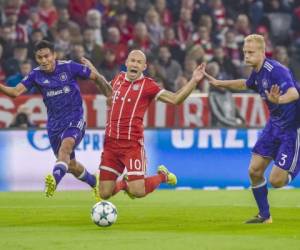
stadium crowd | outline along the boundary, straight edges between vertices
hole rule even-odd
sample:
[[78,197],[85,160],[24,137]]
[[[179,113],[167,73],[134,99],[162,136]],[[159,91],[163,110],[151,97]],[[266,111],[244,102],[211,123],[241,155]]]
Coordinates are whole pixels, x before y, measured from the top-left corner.
[[[300,79],[300,72],[295,70],[300,64],[300,0],[158,0],[8,0],[1,0],[0,5],[0,81],[5,83],[9,86],[14,86],[36,66],[33,55],[33,44],[39,40],[46,39],[54,42],[58,59],[71,59],[77,62],[83,55],[90,60],[109,81],[120,69],[124,69],[124,60],[131,49],[136,48],[142,49],[148,57],[148,65],[147,74],[155,79],[168,90],[175,91],[189,80],[196,65],[204,61],[208,63],[208,70],[212,70],[213,75],[221,79],[246,78],[249,74],[249,69],[243,64],[242,51],[242,42],[244,37],[253,32],[263,35],[267,43],[266,53],[268,57],[274,58],[292,69],[297,79]],[[93,84],[85,81],[80,81],[81,90],[83,94],[94,94],[99,92]],[[201,92],[208,92],[208,84],[204,82],[198,86]]]

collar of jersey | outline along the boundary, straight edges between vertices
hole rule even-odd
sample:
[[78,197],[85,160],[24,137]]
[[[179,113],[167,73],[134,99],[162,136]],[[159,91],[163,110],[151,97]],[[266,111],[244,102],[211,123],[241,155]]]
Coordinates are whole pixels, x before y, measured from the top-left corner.
[[125,73],[125,81],[129,82],[130,83],[134,83],[144,78],[143,72],[140,77],[134,81],[133,82],[128,79],[126,75]]

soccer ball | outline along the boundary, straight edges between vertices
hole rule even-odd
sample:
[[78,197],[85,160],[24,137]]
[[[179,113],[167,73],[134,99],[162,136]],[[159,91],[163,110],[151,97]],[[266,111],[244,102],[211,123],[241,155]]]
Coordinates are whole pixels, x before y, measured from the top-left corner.
[[115,205],[110,202],[106,201],[102,201],[97,203],[92,207],[91,216],[92,221],[97,225],[102,227],[106,227],[110,226],[116,222],[117,218],[117,210],[115,206]]

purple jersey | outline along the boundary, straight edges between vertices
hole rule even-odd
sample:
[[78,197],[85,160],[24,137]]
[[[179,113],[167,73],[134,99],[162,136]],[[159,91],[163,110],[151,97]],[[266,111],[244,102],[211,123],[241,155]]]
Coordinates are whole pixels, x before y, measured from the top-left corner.
[[299,105],[299,101],[300,100],[285,104],[275,104],[268,101],[266,96],[265,91],[266,90],[270,91],[272,85],[278,84],[283,95],[289,88],[294,87],[299,91],[299,87],[298,84],[293,77],[289,69],[282,65],[278,62],[274,60],[269,59],[265,59],[262,67],[259,72],[253,71],[249,78],[246,82],[247,87],[254,90],[255,92],[259,93],[262,98],[266,103],[270,112],[270,121],[269,121],[272,125],[281,129],[291,128],[295,128],[299,126],[297,111],[297,105]]
[[43,100],[47,108],[48,120],[47,124],[48,132],[53,133],[60,132],[68,126],[77,126],[76,124],[82,119],[83,115],[82,98],[80,94],[80,90],[76,80],[77,77],[84,78],[89,78],[91,71],[87,66],[76,63],[72,61],[57,61],[54,72],[48,73],[43,71],[38,67],[32,70],[27,77],[25,77],[21,82],[29,91],[32,87],[36,87],[41,93],[43,97]]

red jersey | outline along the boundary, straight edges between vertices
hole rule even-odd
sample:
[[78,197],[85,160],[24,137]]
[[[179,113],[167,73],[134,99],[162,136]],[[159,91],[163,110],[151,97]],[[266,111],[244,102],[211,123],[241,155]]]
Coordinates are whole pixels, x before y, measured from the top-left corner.
[[131,82],[125,78],[125,73],[121,72],[110,82],[113,90],[108,105],[108,112],[105,136],[117,139],[134,140],[139,141],[137,140],[143,139],[143,123],[144,115],[152,100],[160,95],[163,90],[153,79],[143,76],[139,79],[133,82]]

